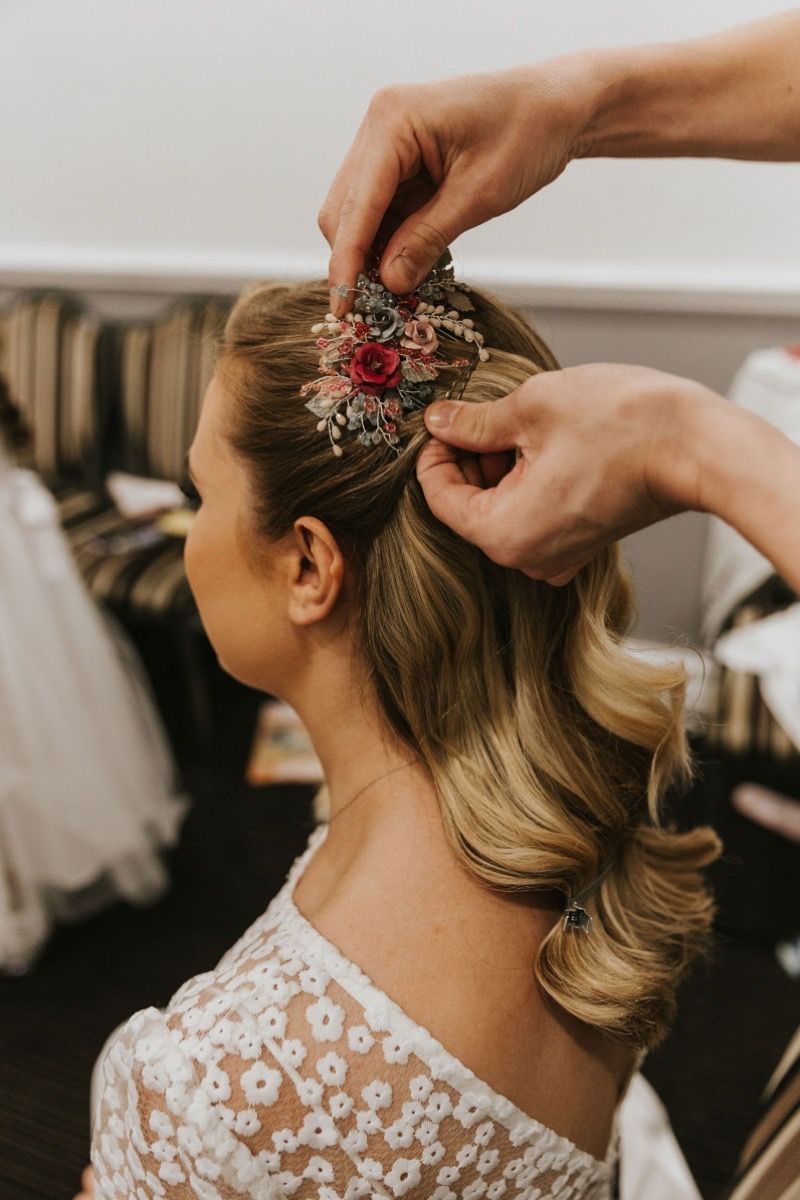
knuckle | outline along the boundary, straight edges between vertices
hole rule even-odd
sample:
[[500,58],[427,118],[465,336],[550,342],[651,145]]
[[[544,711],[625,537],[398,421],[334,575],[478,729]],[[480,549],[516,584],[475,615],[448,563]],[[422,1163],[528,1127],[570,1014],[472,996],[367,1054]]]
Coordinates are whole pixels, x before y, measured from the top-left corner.
[[498,414],[494,409],[495,401],[486,400],[472,403],[465,403],[456,409],[455,420],[473,434],[479,441],[487,437],[491,428],[491,424]]
[[342,200],[340,211],[342,219],[346,219],[355,209],[359,200],[359,190],[352,184],[347,188]]
[[330,243],[334,228],[332,215],[328,206],[324,205],[319,211],[317,215],[317,224],[319,229],[328,242]]
[[506,534],[500,533],[490,542],[486,542],[483,547],[484,551],[499,565],[505,568],[514,569],[520,567],[520,558],[515,539]]
[[517,432],[521,432],[528,414],[531,401],[525,390],[524,384],[495,402],[502,405],[502,412],[509,426]]
[[517,388],[508,397],[510,418],[521,428],[537,416],[541,416],[549,410],[551,399],[551,381],[548,377],[554,373],[536,370]]
[[500,543],[485,547],[486,553],[500,566],[506,569],[515,569],[519,565],[516,560],[511,548],[504,544]]
[[473,193],[470,205],[470,209],[481,221],[485,221],[506,211],[508,200],[505,190],[493,174],[489,180]]
[[372,96],[369,103],[368,110],[371,116],[381,119],[391,118],[395,115],[400,105],[402,89],[401,85],[389,84],[380,87]]
[[[422,220],[416,224],[414,231],[414,237],[418,247],[427,254],[433,253],[437,258],[447,249],[448,241],[443,231],[428,221]],[[409,253],[413,255],[415,247],[409,246]]]

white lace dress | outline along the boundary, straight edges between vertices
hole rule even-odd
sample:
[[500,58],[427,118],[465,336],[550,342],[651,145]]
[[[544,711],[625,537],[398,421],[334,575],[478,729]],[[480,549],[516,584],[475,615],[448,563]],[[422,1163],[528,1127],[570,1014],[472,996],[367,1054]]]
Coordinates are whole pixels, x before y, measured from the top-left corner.
[[92,1140],[96,1200],[205,1200],[297,1198],[327,1200],[407,1196],[414,1200],[609,1200],[620,1135],[616,1118],[606,1161],[598,1161],[517,1108],[480,1079],[399,1008],[302,916],[293,901],[294,888],[308,861],[326,837],[328,825],[317,825],[277,897],[213,970],[185,982],[164,1011],[152,1007],[137,1013],[111,1038],[97,1070],[100,1083]]

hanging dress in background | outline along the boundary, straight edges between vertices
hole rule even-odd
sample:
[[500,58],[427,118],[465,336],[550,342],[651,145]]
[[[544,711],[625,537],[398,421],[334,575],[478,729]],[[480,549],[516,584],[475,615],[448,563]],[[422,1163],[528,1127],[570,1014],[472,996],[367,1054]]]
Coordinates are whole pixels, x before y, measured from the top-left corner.
[[55,921],[81,918],[120,897],[136,903],[151,903],[165,891],[169,881],[158,850],[174,843],[189,802],[177,793],[175,768],[144,674],[132,647],[115,622],[101,612],[86,591],[60,527],[55,501],[34,473],[14,466],[0,448],[0,972],[19,973],[29,969]]

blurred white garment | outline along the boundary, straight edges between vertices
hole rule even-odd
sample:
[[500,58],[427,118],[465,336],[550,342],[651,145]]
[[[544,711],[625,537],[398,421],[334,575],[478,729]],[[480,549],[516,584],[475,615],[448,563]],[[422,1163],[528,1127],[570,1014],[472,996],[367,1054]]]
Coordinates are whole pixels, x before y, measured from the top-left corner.
[[665,1108],[652,1087],[640,1072],[635,1072],[620,1106],[618,1118],[620,1133],[620,1200],[703,1200],[676,1140]]
[[[703,627],[704,645],[711,647],[730,612],[774,573],[775,567],[742,536],[719,518],[709,516],[709,534],[705,552],[703,572]],[[800,446],[800,356],[795,349],[771,348],[750,354],[736,375],[729,393],[730,400],[774,425]]]
[[189,803],[175,792],[175,767],[138,659],[116,624],[101,614],[85,588],[59,524],[56,503],[34,473],[13,466],[0,450],[0,971],[17,972],[28,969],[55,921],[82,917],[120,896],[137,903],[151,902],[165,890],[169,880],[157,850],[174,842]]
[[712,656],[698,647],[677,643],[660,643],[645,639],[625,638],[625,648],[631,653],[656,665],[673,664],[684,666],[687,678],[684,715],[688,729],[692,732],[702,732],[705,727],[710,700],[713,695],[712,684],[717,667]]
[[777,722],[800,751],[800,602],[762,619],[728,631],[719,638],[714,649],[715,657],[731,670],[758,675],[761,696]]

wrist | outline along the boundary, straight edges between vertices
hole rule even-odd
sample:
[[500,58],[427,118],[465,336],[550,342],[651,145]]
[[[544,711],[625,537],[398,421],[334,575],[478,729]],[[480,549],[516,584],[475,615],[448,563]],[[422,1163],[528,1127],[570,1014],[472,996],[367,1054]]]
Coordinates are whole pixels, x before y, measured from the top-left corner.
[[703,440],[702,460],[703,464],[701,499],[704,510],[719,516],[769,556],[772,536],[787,536],[790,529],[796,539],[800,522],[800,449],[777,428],[762,418],[730,402],[725,402],[725,408]]
[[714,89],[707,52],[701,41],[636,46],[590,52],[583,57],[591,97],[589,116],[576,145],[576,157],[654,157],[688,155],[705,152],[701,145],[702,139],[696,125],[699,113],[704,121],[705,93]]
[[645,481],[649,494],[667,514],[688,510],[717,512],[719,507],[729,503],[732,490],[725,472],[731,465],[728,455],[723,461],[717,454],[722,429],[735,418],[732,405],[721,396],[695,381],[664,374],[657,382],[655,390],[657,404],[651,407],[652,433],[651,448],[645,466]]
[[[559,108],[566,117],[566,126],[572,132],[567,154],[570,160],[584,156],[590,132],[605,104],[608,90],[613,86],[608,65],[603,60],[601,54],[591,51],[575,51],[553,58],[542,64],[536,64],[533,69],[537,84],[541,82],[542,69],[546,70],[549,85],[557,96]],[[533,118],[538,120],[538,113],[533,111]]]

